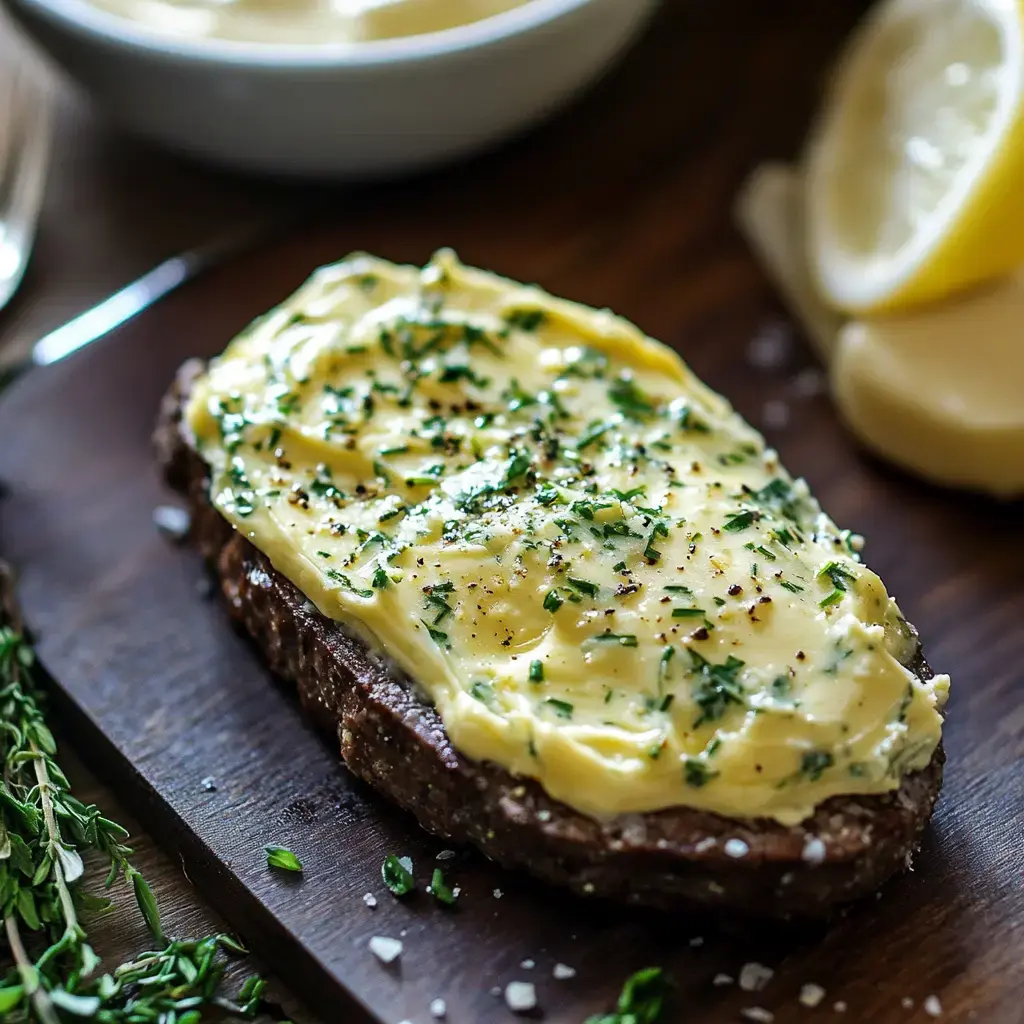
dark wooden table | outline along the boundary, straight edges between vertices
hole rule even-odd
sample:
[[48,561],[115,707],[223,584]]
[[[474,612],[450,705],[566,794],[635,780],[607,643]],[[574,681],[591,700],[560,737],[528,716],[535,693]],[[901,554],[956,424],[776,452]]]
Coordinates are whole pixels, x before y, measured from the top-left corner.
[[[1019,626],[1024,551],[1020,545],[977,562],[965,539],[943,534],[966,520],[1005,534],[1021,512],[923,488],[858,457],[848,444],[825,398],[808,393],[810,354],[792,331],[768,285],[730,223],[730,202],[745,175],[759,160],[792,156],[821,91],[824,68],[865,4],[864,0],[668,0],[653,30],[615,73],[569,113],[498,153],[412,182],[346,190],[248,181],[199,168],[120,136],[68,87],[62,94],[53,169],[36,254],[21,294],[0,320],[3,342],[24,344],[177,251],[215,236],[227,227],[314,196],[331,220],[351,218],[353,238],[395,259],[423,258],[431,246],[453,242],[465,260],[546,284],[571,298],[616,309],[682,351],[709,383],[727,391],[742,413],[762,425],[791,468],[827,490],[845,526],[891,528],[886,559],[897,566],[900,540],[925,537],[935,557],[914,556],[916,580],[908,613],[940,625],[991,597],[984,633],[990,644]],[[1020,1024],[1006,994],[1021,987],[999,973],[1024,966],[1024,924],[993,915],[1005,941],[997,956],[983,944],[978,920],[954,956],[946,949],[925,969],[944,979],[945,1019]],[[143,833],[138,835],[139,865],[153,881],[173,932],[195,932],[213,920],[178,865],[159,853]],[[817,966],[869,955],[876,962],[890,942],[898,959],[928,942],[928,919],[875,937],[857,925],[830,934]],[[973,700],[968,680],[955,679],[954,711],[969,723],[987,722],[1020,755],[1021,716],[983,696]],[[845,1011],[849,1021],[896,1020],[901,994],[893,985]],[[142,929],[125,928],[123,915],[99,925],[96,943],[114,958],[137,948]],[[793,346],[781,365],[759,372],[748,363],[750,344],[771,335]],[[83,794],[122,815],[115,797],[76,762],[73,775]],[[999,805],[997,779],[991,805],[1000,832],[1021,837],[1024,809]],[[944,868],[968,853],[955,846],[957,824],[942,830],[950,851],[926,862]],[[954,647],[935,634],[929,647],[938,668]],[[926,1020],[918,1000],[905,1019]],[[857,969],[840,971],[856,983]]]

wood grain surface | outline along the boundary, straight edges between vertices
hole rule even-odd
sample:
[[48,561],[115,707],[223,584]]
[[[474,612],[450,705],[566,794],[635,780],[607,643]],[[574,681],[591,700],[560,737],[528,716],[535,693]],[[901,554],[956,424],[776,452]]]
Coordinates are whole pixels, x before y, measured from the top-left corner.
[[[727,1022],[756,1005],[782,1024],[827,1019],[879,1022],[928,1021],[925,999],[937,995],[945,1020],[1019,1024],[1024,1002],[1024,707],[1019,696],[1024,649],[1024,509],[923,487],[861,456],[840,427],[798,340],[729,221],[729,203],[744,175],[761,158],[792,156],[821,88],[823,69],[864,3],[669,2],[653,30],[616,73],[566,116],[513,146],[467,165],[412,182],[317,194],[315,223],[209,275],[68,363],[26,378],[0,405],[0,473],[10,493],[0,510],[0,550],[22,570],[21,597],[61,700],[66,732],[219,911],[326,1021],[428,1022],[431,999],[446,999],[450,1024],[486,1024],[514,1019],[490,990],[514,979],[535,981],[544,1019],[570,1024],[609,1006],[626,974],[649,963],[665,964],[677,989],[667,1021]],[[151,509],[167,499],[151,465],[148,436],[159,396],[181,358],[214,353],[251,318],[287,294],[315,266],[357,248],[417,263],[441,245],[453,245],[463,259],[624,314],[680,351],[696,371],[766,430],[792,472],[806,475],[833,518],[868,536],[867,557],[921,630],[930,662],[953,675],[946,789],[914,871],[828,927],[799,932],[752,930],[739,921],[669,920],[596,908],[495,868],[467,850],[446,865],[465,893],[455,912],[443,912],[423,894],[401,903],[384,891],[378,871],[385,852],[410,854],[423,883],[441,846],[350,778],[201,588],[203,574],[194,556],[168,544],[152,527]],[[267,841],[290,846],[307,866],[301,881],[268,873],[260,851]],[[711,983],[753,959],[777,971],[761,993]],[[364,948],[373,933],[404,938],[400,969],[383,969]],[[304,196],[309,190],[238,188],[259,210]],[[813,1011],[796,1000],[807,981],[826,987],[826,1001]],[[782,364],[760,368],[751,350],[783,353]],[[558,960],[578,969],[571,982],[550,977]],[[132,237],[131,216],[114,237]]]

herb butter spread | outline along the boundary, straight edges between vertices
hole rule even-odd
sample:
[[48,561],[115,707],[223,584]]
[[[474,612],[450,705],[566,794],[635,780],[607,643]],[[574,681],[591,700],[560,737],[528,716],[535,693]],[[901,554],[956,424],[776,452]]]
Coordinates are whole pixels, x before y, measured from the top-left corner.
[[320,609],[405,671],[437,707],[455,749],[538,780],[551,796],[595,817],[684,805],[738,817],[764,816],[795,824],[831,795],[891,791],[905,772],[925,766],[938,743],[948,677],[920,680],[905,668],[917,641],[878,577],[859,562],[854,539],[824,516],[803,481],[792,481],[759,436],[670,351],[622,320],[464,266],[443,251],[423,271],[360,255],[319,271],[299,292],[236,339],[196,385],[185,416],[195,443],[212,470],[212,498],[220,512]]

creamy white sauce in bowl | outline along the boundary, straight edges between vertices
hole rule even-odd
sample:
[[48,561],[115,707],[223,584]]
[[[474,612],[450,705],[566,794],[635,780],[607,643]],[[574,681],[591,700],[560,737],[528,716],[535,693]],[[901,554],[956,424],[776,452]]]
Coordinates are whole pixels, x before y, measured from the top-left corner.
[[[281,176],[362,181],[421,171],[482,150],[554,113],[605,71],[639,34],[658,5],[656,0],[392,0],[392,12],[407,29],[413,25],[414,3],[437,5],[434,13],[462,11],[460,25],[420,34],[388,34],[380,22],[362,21],[362,37],[313,42],[253,40],[256,30],[205,23],[183,32],[154,27],[151,17],[114,13],[102,5],[152,4],[162,17],[212,8],[215,0],[3,0],[19,23],[112,118],[128,130],[184,154],[231,169]],[[281,3],[287,0],[227,0],[223,6]],[[464,21],[467,15],[497,9],[483,19]],[[376,23],[376,39],[366,35]],[[310,6],[317,0],[293,0]]]
[[480,22],[536,0],[87,0],[95,7],[159,33],[190,40],[217,39],[248,43],[322,46],[362,43],[430,34]]

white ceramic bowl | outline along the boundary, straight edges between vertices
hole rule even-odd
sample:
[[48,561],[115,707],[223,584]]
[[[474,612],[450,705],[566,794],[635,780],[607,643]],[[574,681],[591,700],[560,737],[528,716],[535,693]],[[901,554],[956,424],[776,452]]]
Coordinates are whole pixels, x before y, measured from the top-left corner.
[[188,41],[165,36],[102,11],[83,0],[1,0],[32,37],[119,122],[133,132],[190,155],[234,168],[266,173],[356,179],[414,171],[480,150],[553,112],[604,71],[646,23],[658,0],[536,0],[481,22],[427,35],[341,46],[268,45],[212,40]]

